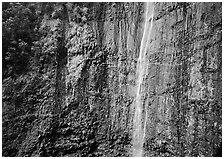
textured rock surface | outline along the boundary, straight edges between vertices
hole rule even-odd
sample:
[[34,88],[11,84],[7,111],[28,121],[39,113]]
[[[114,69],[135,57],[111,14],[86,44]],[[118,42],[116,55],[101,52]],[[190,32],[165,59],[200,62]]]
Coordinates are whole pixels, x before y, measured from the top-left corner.
[[[72,20],[72,14],[68,12],[68,17],[63,14],[63,20],[46,18],[43,22],[43,27],[49,26],[51,31],[41,40],[50,41],[55,45],[41,47],[44,52],[48,52],[51,64],[44,67],[45,71],[41,78],[41,93],[44,97],[39,97],[38,108],[35,112],[35,116],[30,125],[26,126],[26,136],[15,139],[21,147],[3,148],[3,155],[10,156],[10,150],[16,149],[14,156],[132,156],[132,139],[135,103],[137,88],[136,84],[137,78],[137,63],[143,31],[144,19],[144,3],[89,3],[88,10],[89,17],[85,17],[85,7],[81,5],[84,17],[78,22]],[[146,128],[144,147],[145,156],[213,156],[217,149],[221,144],[221,117],[222,101],[221,96],[222,88],[221,84],[222,34],[222,3],[162,3],[154,3],[154,10],[153,25],[150,39],[147,44],[146,62],[147,66],[143,81],[144,89],[142,96],[144,104],[144,112],[147,111]],[[4,131],[3,143],[7,143],[8,137]],[[61,38],[56,38],[59,34]]]
[[[148,94],[148,107],[150,114],[148,122],[148,136],[149,144],[152,139],[159,143],[165,140],[168,144],[166,149],[171,149],[167,153],[183,156],[210,156],[213,150],[217,145],[221,138],[221,62],[221,19],[215,16],[221,17],[221,5],[218,3],[159,3],[155,5],[155,12],[152,36],[148,51],[148,72],[146,82],[147,89],[146,94],[152,92],[153,94]],[[216,135],[216,140],[213,139]]]

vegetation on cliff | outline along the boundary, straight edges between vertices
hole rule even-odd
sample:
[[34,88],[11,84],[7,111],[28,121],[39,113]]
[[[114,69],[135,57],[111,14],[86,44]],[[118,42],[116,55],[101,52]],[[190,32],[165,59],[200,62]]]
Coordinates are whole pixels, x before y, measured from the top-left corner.
[[[133,120],[136,98],[136,70],[143,30],[144,14],[144,3],[80,3],[66,2],[43,3],[3,2],[2,7],[2,128],[2,156],[131,156],[133,125]],[[145,121],[145,135],[143,147],[145,156],[214,156],[220,154],[222,125],[221,116],[221,93],[222,67],[221,59],[222,25],[221,12],[222,7],[221,3],[154,3],[154,7],[151,27],[152,33],[147,42],[145,63],[147,67],[140,88],[142,93],[143,111],[149,113],[143,117]]]

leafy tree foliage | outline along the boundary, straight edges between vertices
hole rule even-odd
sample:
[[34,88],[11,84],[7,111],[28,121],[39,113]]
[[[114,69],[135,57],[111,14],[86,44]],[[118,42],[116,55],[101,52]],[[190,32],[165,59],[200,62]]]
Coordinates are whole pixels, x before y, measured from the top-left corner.
[[28,66],[30,58],[33,54],[31,48],[33,44],[32,42],[37,39],[37,34],[38,14],[35,4],[31,3],[13,3],[3,2],[2,21],[2,36],[3,44],[2,42],[3,50],[3,78],[9,76],[16,76],[28,70]]

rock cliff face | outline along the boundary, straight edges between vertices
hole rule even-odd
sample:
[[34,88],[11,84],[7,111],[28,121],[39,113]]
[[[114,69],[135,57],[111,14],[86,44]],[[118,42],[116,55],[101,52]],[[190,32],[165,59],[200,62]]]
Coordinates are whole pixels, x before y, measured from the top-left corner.
[[[58,18],[45,16],[42,22],[42,28],[48,28],[48,32],[42,39],[41,50],[49,55],[50,64],[43,66],[40,88],[42,96],[35,111],[35,116],[31,123],[26,130],[26,135],[16,139],[22,141],[18,143],[19,147],[8,148],[3,146],[3,155],[10,156],[10,150],[16,149],[15,156],[136,156],[214,156],[221,145],[222,105],[222,9],[222,3],[159,3],[144,4],[146,3],[85,3],[80,4],[80,17],[74,19],[74,15],[69,10],[69,4],[61,5],[62,16]],[[138,127],[140,136],[144,136],[141,144],[142,154],[137,154],[133,149],[135,134]],[[3,132],[3,142],[7,143],[7,132]],[[139,122],[136,127],[137,118],[135,117],[138,110]],[[143,58],[139,58],[141,50],[144,54]],[[45,45],[48,41],[52,41],[50,46]],[[147,19],[147,9],[151,16]]]

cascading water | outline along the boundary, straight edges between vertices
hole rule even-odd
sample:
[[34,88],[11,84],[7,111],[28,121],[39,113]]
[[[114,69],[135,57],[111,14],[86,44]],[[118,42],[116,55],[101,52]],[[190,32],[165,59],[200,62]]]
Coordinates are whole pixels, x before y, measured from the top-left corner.
[[133,141],[133,146],[132,153],[133,151],[133,156],[138,157],[142,157],[143,155],[143,146],[145,135],[146,126],[147,118],[147,112],[146,108],[144,111],[144,115],[145,117],[143,119],[143,111],[144,101],[142,101],[143,93],[142,89],[143,85],[144,77],[145,76],[147,72],[146,71],[147,67],[146,56],[147,46],[149,41],[153,23],[153,14],[154,10],[153,3],[146,3],[145,12],[145,17],[144,30],[140,48],[140,51],[137,66],[137,92],[135,100],[135,111],[133,123],[133,138],[132,143]]

